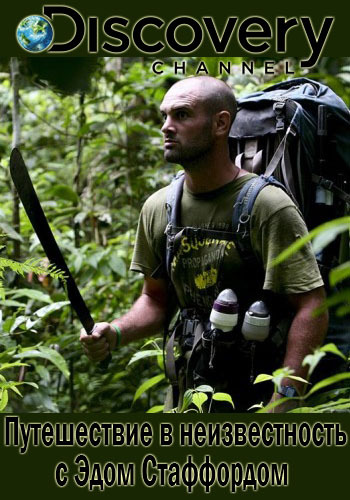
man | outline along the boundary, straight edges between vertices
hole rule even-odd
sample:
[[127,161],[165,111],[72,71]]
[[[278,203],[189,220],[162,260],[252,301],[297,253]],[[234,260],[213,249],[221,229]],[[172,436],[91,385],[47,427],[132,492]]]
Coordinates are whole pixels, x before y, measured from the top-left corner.
[[[110,322],[98,323],[91,337],[81,332],[81,340],[86,353],[93,362],[103,360],[115,347],[160,332],[165,325],[174,296],[180,308],[193,308],[200,314],[208,317],[213,301],[221,290],[231,287],[236,292],[244,313],[250,300],[257,297],[256,284],[248,275],[232,242],[223,241],[216,238],[190,240],[183,237],[171,265],[171,289],[166,271],[159,272],[164,266],[166,237],[164,233],[167,223],[166,205],[168,188],[163,188],[147,200],[141,213],[131,269],[145,274],[142,294],[127,314]],[[181,210],[181,225],[210,229],[229,231],[233,205],[241,188],[254,175],[236,167],[229,156],[228,135],[236,113],[236,103],[231,89],[222,81],[207,76],[187,78],[174,84],[165,96],[160,108],[164,119],[162,130],[164,137],[164,157],[166,161],[183,166],[185,179]],[[263,288],[282,298],[294,312],[287,339],[283,365],[294,370],[295,375],[304,376],[307,369],[300,367],[304,357],[323,342],[328,324],[328,313],[314,317],[312,313],[322,302],[325,296],[322,280],[314,256],[308,246],[281,265],[272,268],[269,263],[282,249],[307,232],[296,206],[282,190],[268,185],[258,196],[253,209],[251,225],[251,234],[253,249],[265,269]],[[303,391],[303,383],[290,379],[283,379],[282,386],[292,386],[299,392]],[[272,400],[280,398],[281,394],[273,394]]]

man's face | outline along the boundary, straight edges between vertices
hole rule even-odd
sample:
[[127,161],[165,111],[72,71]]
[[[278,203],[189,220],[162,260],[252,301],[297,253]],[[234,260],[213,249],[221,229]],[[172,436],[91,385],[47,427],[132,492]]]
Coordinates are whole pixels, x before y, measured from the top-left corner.
[[164,119],[164,124],[161,130],[164,135],[164,156],[165,160],[171,163],[179,163],[185,167],[193,163],[203,157],[211,148],[214,140],[212,126],[212,120],[209,113],[200,97],[199,91],[194,88],[178,85],[174,85],[165,96],[160,108]]

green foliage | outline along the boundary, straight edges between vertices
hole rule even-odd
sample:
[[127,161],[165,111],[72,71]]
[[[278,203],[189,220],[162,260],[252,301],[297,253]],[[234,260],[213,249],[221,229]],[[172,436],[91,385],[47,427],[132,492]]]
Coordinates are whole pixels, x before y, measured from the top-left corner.
[[186,413],[190,412],[203,413],[210,413],[212,409],[213,402],[215,401],[229,403],[234,411],[234,404],[232,398],[229,394],[221,392],[216,393],[212,387],[208,385],[202,385],[193,389],[189,389],[184,393],[183,400],[181,408],[175,408],[169,411],[171,413]]
[[292,255],[294,254],[309,242],[313,240],[313,249],[315,253],[317,253],[322,250],[340,234],[345,231],[350,231],[350,217],[346,216],[332,221],[327,222],[310,231],[306,236],[298,239],[278,256],[274,261],[272,265],[277,265],[286,260]]
[[160,374],[155,376],[147,380],[136,390],[133,401],[134,402],[145,392],[156,385],[161,381],[165,379],[165,375],[162,373]]
[[[14,260],[7,258],[0,257],[0,299],[5,300],[5,291],[3,287],[3,281],[5,270],[9,269],[14,272],[14,273],[23,277],[25,274],[32,273],[38,275],[45,274],[55,279],[60,279],[64,281],[65,277],[64,272],[59,270],[53,265],[46,266],[41,263],[41,259],[37,258],[30,258],[23,262],[24,263],[14,261]],[[0,251],[6,247],[0,246]]]
[[[22,304],[15,301],[5,301],[5,290],[2,282],[5,270],[9,269],[18,275],[23,276],[27,273],[32,273],[38,275],[44,274],[55,279],[61,279],[64,283],[65,277],[63,272],[50,265],[41,264],[40,259],[35,259],[31,258],[22,263],[6,258],[0,258],[0,297],[3,305],[12,306],[21,308]],[[54,351],[45,347],[39,347],[39,351],[24,349],[24,352],[14,355],[14,351],[10,349],[2,353],[0,357],[0,370],[5,371],[13,368],[29,366],[24,363],[18,362],[1,362],[7,352],[9,359],[33,357],[40,357],[50,360],[63,371],[64,369],[67,377],[69,374],[64,358]],[[21,381],[16,382],[7,380],[4,375],[0,375],[0,412],[6,409],[9,399],[9,389],[22,398],[22,394],[17,387],[21,385],[28,385],[37,389],[39,388],[37,384],[33,382]],[[30,322],[30,328],[52,312],[58,310],[62,304],[67,304],[67,302],[62,303],[56,303],[47,305],[34,313],[39,319],[35,321],[31,321],[27,316],[14,316],[12,324],[6,323],[10,333],[13,333],[21,324]],[[30,298],[43,299],[44,295],[40,292],[33,290],[26,289],[11,293],[15,297],[26,296]]]
[[[305,383],[305,391],[301,394],[293,398],[283,397],[259,409],[257,413],[273,412],[275,408],[291,401],[295,402],[298,407],[287,410],[289,412],[310,413],[314,407],[318,409],[316,412],[325,412],[329,409],[334,412],[339,405],[344,409],[350,409],[350,399],[339,398],[338,390],[334,390],[328,393],[328,401],[319,405],[315,404],[312,397],[320,391],[324,391],[328,387],[350,380],[350,373],[338,373],[322,380],[314,384],[308,391],[307,388],[311,375],[318,364],[327,352],[338,356],[345,360],[346,358],[342,352],[333,344],[327,344],[314,350],[313,354],[307,355],[303,361],[302,366],[309,366],[306,379],[292,375],[294,371],[286,367],[274,371],[272,375],[266,374],[261,374],[256,377],[254,383],[259,383],[267,381],[273,382],[275,388],[275,392],[279,392],[283,378],[287,377],[290,379]],[[350,390],[348,385],[343,391],[350,397]],[[305,402],[306,406],[303,406]]]
[[66,362],[64,358],[56,351],[54,349],[43,346],[38,346],[37,350],[33,348],[25,349],[14,356],[15,359],[25,359],[40,358],[45,359],[53,363],[63,374],[68,380],[69,376],[69,370]]
[[[286,260],[292,255],[297,252],[305,245],[311,242],[315,254],[321,251],[343,233],[350,231],[350,217],[346,216],[325,223],[317,227],[311,231],[305,236],[297,240],[285,250],[273,261],[272,265],[277,265]],[[319,310],[315,311],[316,314],[321,312],[330,307],[338,306],[336,312],[338,316],[344,316],[350,314],[350,308],[349,304],[350,296],[350,288],[343,288],[326,299]],[[331,270],[329,277],[330,285],[333,286],[338,285],[345,281],[350,275],[350,261],[339,265]]]

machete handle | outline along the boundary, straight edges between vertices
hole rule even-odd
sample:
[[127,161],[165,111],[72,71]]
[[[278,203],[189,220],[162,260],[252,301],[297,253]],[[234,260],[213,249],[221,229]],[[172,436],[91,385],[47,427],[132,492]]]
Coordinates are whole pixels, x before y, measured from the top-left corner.
[[[98,366],[99,370],[99,371],[103,372],[107,371],[109,364],[112,358],[111,353],[109,353],[107,357],[100,362]],[[88,335],[91,335],[93,332],[95,328],[96,324],[93,324],[93,327],[88,330],[85,327],[85,329],[86,333],[88,331]],[[92,319],[91,317],[91,321],[93,321]]]

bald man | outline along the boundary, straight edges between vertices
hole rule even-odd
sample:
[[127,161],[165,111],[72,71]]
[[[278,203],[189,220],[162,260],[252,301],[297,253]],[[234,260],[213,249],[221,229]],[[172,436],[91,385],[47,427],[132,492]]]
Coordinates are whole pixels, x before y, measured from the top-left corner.
[[[167,322],[170,309],[174,301],[181,311],[194,310],[204,321],[208,319],[213,302],[221,290],[228,288],[235,289],[243,316],[250,303],[260,295],[256,283],[248,275],[233,243],[213,238],[191,241],[184,236],[172,262],[170,279],[164,269],[167,217],[166,207],[168,186],[153,194],[143,206],[140,216],[131,270],[144,274],[144,283],[141,295],[127,314],[110,322],[98,323],[91,337],[81,332],[81,341],[88,357],[94,361],[101,361],[118,346],[159,333]],[[183,166],[185,179],[181,207],[181,225],[229,232],[231,226],[232,208],[242,186],[255,175],[238,168],[232,161],[229,154],[228,135],[238,107],[231,89],[223,82],[210,76],[185,78],[172,86],[163,99],[160,109],[163,116],[164,160]],[[305,369],[300,365],[305,356],[323,342],[328,324],[327,312],[314,318],[312,311],[322,303],[325,295],[322,281],[312,250],[308,246],[279,267],[269,269],[269,262],[293,241],[308,231],[294,204],[283,191],[269,185],[260,192],[253,208],[251,228],[252,245],[265,270],[264,290],[283,300],[293,312],[281,364],[293,370],[295,375],[305,376]],[[250,381],[251,363],[244,341],[225,363],[230,367],[228,374],[234,387],[231,392],[237,411],[246,411],[251,404],[283,397],[268,388],[258,393]],[[270,360],[270,347],[262,346],[256,363],[264,370],[266,360],[275,368],[276,359]],[[285,378],[281,384],[299,392],[303,391],[302,382]],[[282,411],[286,408],[282,406],[276,408]]]

